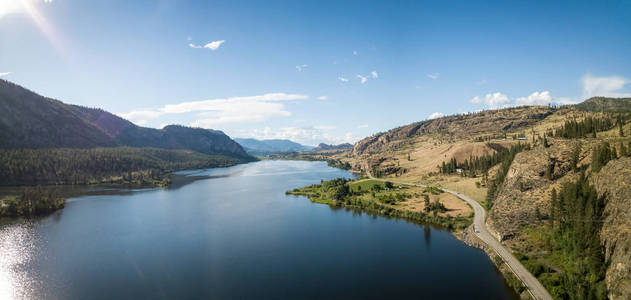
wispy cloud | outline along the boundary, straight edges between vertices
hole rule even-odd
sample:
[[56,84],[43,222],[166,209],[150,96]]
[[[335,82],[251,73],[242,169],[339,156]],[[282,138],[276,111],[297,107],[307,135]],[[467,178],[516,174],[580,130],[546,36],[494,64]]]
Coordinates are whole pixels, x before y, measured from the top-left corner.
[[316,98],[319,100],[328,100],[328,96],[320,96]]
[[361,129],[362,128],[367,128],[370,126],[367,124],[360,124],[362,125],[359,125],[356,127]]
[[210,50],[213,51],[217,50],[225,41],[226,40],[219,40],[217,41],[213,41],[204,45],[204,46],[193,44],[195,43],[189,43],[189,47],[197,49],[205,48]]
[[0,77],[9,75],[10,74],[12,73],[10,72],[0,72]]
[[363,84],[367,82],[368,78],[367,76],[363,76],[358,74],[358,75],[355,76],[358,78],[359,78],[361,83]]
[[581,78],[581,82],[583,86],[583,96],[586,98],[597,96],[614,97],[630,97],[631,93],[625,93],[620,91],[631,82],[631,80],[623,77],[617,76],[597,77],[592,75],[588,73]]
[[295,67],[298,71],[302,71],[304,69],[308,67],[308,65],[307,64],[303,64],[301,65],[296,65]]
[[476,85],[484,85],[488,83],[489,82],[485,79],[483,79],[478,81],[477,80]]
[[377,79],[378,78],[378,74],[377,71],[373,71],[372,70],[371,75],[373,79]]
[[204,48],[211,49],[209,50],[214,51],[218,49],[225,41],[226,40],[217,40],[219,41],[214,41],[209,43],[205,45],[204,44]]
[[331,125],[316,125],[312,127],[319,130],[321,130],[326,131],[335,129],[338,127]]
[[428,74],[427,77],[433,80],[437,79],[437,77],[438,79],[440,74],[438,73],[434,73],[432,74]]
[[152,109],[136,110],[126,113],[118,114],[122,117],[139,124],[145,124],[150,120],[158,118],[165,115],[177,114],[194,113],[192,117],[194,120],[190,125],[199,127],[210,128],[219,124],[263,121],[273,117],[286,117],[291,115],[291,112],[287,111],[283,102],[287,101],[307,99],[308,96],[300,94],[273,93],[263,95],[239,97],[222,98],[198,101],[186,102],[175,104],[169,104],[157,109]]
[[338,81],[339,80],[343,82],[347,82],[350,81],[346,78],[342,77],[338,77]]
[[436,113],[432,113],[428,118],[429,119],[434,119],[439,118],[444,116],[444,114],[440,112],[434,112]]

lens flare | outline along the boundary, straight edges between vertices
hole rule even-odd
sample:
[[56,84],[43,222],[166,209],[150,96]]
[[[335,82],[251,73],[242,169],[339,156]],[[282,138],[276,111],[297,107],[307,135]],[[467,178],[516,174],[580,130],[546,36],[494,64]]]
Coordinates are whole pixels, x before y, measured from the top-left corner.
[[34,22],[38,28],[44,35],[58,53],[67,58],[67,50],[64,45],[65,45],[61,36],[56,30],[55,28],[46,18],[40,11],[38,7],[32,1],[28,0],[18,0],[21,4],[23,9],[31,18]]

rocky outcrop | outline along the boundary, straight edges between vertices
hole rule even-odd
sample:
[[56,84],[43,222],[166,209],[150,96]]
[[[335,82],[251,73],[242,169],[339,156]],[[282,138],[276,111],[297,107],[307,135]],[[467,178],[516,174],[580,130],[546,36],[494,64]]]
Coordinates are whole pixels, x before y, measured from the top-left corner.
[[606,279],[610,299],[631,299],[631,158],[621,158],[609,162],[593,179],[600,195],[604,195],[607,199],[604,214],[604,221],[600,237],[605,250],[605,258],[608,264],[608,268],[606,272]]
[[[571,161],[574,142],[560,139],[551,140],[550,148],[539,147],[517,154],[511,166],[490,212],[487,224],[499,240],[506,240],[516,236],[522,227],[527,225],[538,224],[547,217],[550,207],[550,197],[551,191],[555,186],[558,191],[561,184],[575,178],[578,174],[572,171]],[[584,150],[580,157],[584,159],[588,152]]]
[[[522,238],[521,231],[525,226],[540,225],[547,216],[550,206],[550,194],[553,187],[559,190],[564,183],[576,180],[580,173],[572,171],[571,158],[575,141],[551,139],[553,145],[548,148],[539,147],[516,155],[487,219],[487,225],[492,233],[499,239],[510,245],[517,245]],[[599,194],[607,198],[604,213],[604,221],[600,237],[604,248],[607,265],[606,280],[611,299],[629,299],[631,295],[631,158],[620,158],[609,162],[603,169],[592,177]],[[584,141],[579,158],[579,165],[588,165],[591,159],[590,152],[593,145]],[[551,170],[550,175],[546,174],[546,169]]]

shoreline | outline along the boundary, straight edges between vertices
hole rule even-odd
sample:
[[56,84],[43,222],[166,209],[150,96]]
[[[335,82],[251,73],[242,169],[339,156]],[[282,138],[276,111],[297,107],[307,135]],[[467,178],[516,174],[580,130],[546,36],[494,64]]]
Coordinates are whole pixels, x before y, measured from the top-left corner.
[[[159,174],[158,178],[150,180],[143,179],[143,182],[122,182],[123,175],[120,180],[112,181],[105,180],[88,182],[76,184],[52,184],[22,185],[0,186],[0,219],[11,219],[41,217],[45,217],[65,208],[67,199],[83,195],[108,191],[127,192],[140,189],[146,189],[169,188],[182,186],[202,179],[213,178],[213,176],[184,176],[175,174],[176,172],[192,170],[202,170],[233,167],[238,165],[250,163],[256,161],[248,161],[239,163],[206,168],[177,170],[172,170]],[[24,203],[21,196],[27,193],[33,194],[36,191],[40,196],[30,200],[30,202],[40,202],[46,205],[46,209],[36,213],[25,213],[25,211],[30,211],[31,204]],[[178,180],[174,183],[174,177],[178,177],[187,178]],[[55,195],[55,199],[49,199],[51,195]],[[141,173],[145,170],[140,170],[133,173]]]
[[[480,229],[476,230],[481,225],[475,226],[475,224],[481,222],[483,227],[484,232],[490,234],[486,226],[485,213],[484,209],[474,200],[466,201],[468,197],[460,193],[442,188],[439,188],[443,191],[454,195],[471,207],[474,211],[473,220],[471,224],[457,231],[450,231],[453,235],[467,245],[484,251],[497,268],[502,274],[505,279],[507,284],[522,298],[531,299],[552,299],[543,285],[517,260],[513,257],[512,252],[496,241],[494,247],[480,237]],[[427,187],[427,185],[402,182],[391,181],[392,183],[402,185],[422,187]],[[367,174],[369,179],[385,182],[388,179],[375,178],[368,172]],[[324,201],[314,201],[311,197],[315,195],[303,194],[309,198],[312,202],[322,203]],[[389,216],[405,218],[404,216],[386,214],[385,216]],[[424,219],[423,221],[435,224],[437,223]],[[504,255],[497,253],[501,249]],[[475,220],[482,215],[482,220]],[[495,239],[491,235],[490,239]]]

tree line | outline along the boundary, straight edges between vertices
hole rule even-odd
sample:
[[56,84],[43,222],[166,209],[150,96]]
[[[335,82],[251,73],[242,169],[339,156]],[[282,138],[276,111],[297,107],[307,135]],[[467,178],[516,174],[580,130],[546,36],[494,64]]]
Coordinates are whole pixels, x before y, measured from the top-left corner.
[[[566,120],[564,124],[553,132],[550,130],[547,135],[551,136],[571,139],[573,138],[596,137],[597,132],[607,131],[613,128],[614,124],[610,118],[596,118],[589,116],[580,121],[575,120]],[[621,129],[623,121],[620,116],[616,119]]]
[[452,174],[458,172],[458,168],[462,172],[463,176],[474,177],[480,174],[487,174],[489,169],[502,162],[513,153],[517,153],[526,149],[530,149],[530,145],[525,143],[519,143],[508,148],[503,148],[491,154],[487,154],[480,156],[471,156],[460,163],[454,158],[447,162],[443,162],[442,165],[438,166],[441,174]]
[[622,157],[631,157],[631,141],[628,142],[628,147],[621,142],[619,144],[619,152],[614,145],[607,142],[603,142],[598,145],[592,149],[592,164],[591,162],[592,171],[597,172],[603,167],[611,160],[616,159]]
[[558,257],[563,264],[564,272],[560,274],[560,280],[552,287],[550,292],[557,298],[566,299],[607,299],[605,277],[606,267],[604,253],[600,240],[600,232],[602,225],[605,202],[604,197],[599,197],[596,188],[590,183],[583,170],[578,180],[564,184],[558,194],[554,188],[551,194],[551,204],[549,222],[552,233],[549,245],[553,256]]
[[6,149],[0,150],[0,185],[35,185],[39,184],[48,185],[71,184],[115,183],[141,183],[162,182],[168,173],[175,170],[228,166],[243,162],[238,158],[220,155],[207,155],[187,150],[170,150],[150,148],[115,147],[111,148],[73,149],[67,148],[39,149]]
[[34,187],[23,187],[20,192],[20,196],[10,196],[0,199],[0,217],[14,217],[21,216],[30,217],[48,214],[65,206],[65,200],[56,189],[46,189],[39,186]]

